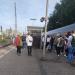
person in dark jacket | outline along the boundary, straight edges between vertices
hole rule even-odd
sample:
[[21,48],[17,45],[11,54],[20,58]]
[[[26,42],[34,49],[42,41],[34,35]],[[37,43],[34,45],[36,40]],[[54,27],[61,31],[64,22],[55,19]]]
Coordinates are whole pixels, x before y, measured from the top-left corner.
[[26,48],[26,35],[24,33],[22,37],[23,48]]
[[52,35],[50,40],[51,50],[53,49],[54,39]]

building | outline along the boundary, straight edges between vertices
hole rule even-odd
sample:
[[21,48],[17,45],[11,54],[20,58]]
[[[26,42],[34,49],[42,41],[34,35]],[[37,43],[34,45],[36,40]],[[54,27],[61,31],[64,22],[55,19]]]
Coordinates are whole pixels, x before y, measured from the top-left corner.
[[[33,39],[33,47],[36,48],[40,48],[41,40],[41,33],[43,29],[43,27],[31,26],[27,26],[27,33],[28,31],[31,35],[32,33]],[[36,42],[37,42],[37,43],[36,44]]]
[[40,36],[43,29],[43,27],[31,26],[27,26],[27,31],[31,33],[32,35],[36,36]]

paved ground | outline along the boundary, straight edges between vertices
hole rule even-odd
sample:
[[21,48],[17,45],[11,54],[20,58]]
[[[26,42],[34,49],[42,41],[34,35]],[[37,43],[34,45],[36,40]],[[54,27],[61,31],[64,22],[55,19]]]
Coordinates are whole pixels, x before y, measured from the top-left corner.
[[71,65],[67,63],[66,59],[67,58],[62,55],[59,57],[58,57],[54,51],[51,53],[46,52],[46,59],[48,60],[44,61],[41,61],[39,59],[43,56],[41,55],[42,51],[41,49],[41,51],[37,50],[36,51],[37,55],[36,53],[38,59],[40,61],[41,65],[42,69],[44,73],[43,75],[75,75],[75,65]]
[[46,55],[47,61],[42,61],[40,60],[42,56],[42,50],[36,49],[33,50],[32,56],[28,56],[27,54],[27,50],[23,50],[22,48],[22,52],[21,56],[18,56],[16,53],[16,49],[12,46],[10,46],[3,49],[0,49],[0,75],[75,75],[75,67],[67,63],[66,62],[66,58],[62,56],[61,57],[57,57],[55,53],[53,52],[51,53],[47,53],[46,51]]
[[[23,50],[22,51],[22,55],[20,56],[19,57],[16,53],[16,49],[15,48],[11,47],[12,48],[13,48],[10,52],[10,48],[8,48],[4,49],[6,50],[3,55],[4,55],[4,56],[0,58],[0,75],[41,75],[40,71],[36,58],[33,56],[35,55],[31,56],[27,56],[27,51]],[[6,52],[9,50],[9,51],[7,54]]]

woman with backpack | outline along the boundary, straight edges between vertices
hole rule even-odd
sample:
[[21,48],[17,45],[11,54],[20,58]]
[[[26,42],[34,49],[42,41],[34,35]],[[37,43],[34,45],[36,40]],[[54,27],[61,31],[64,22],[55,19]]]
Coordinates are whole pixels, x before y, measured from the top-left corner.
[[59,36],[57,40],[57,45],[56,43],[57,49],[56,48],[57,56],[59,56],[61,52],[62,55],[64,48],[64,38],[63,40],[62,36]]
[[22,44],[22,40],[20,35],[17,35],[15,39],[15,45],[17,49],[17,54],[20,55],[21,55],[21,50]]

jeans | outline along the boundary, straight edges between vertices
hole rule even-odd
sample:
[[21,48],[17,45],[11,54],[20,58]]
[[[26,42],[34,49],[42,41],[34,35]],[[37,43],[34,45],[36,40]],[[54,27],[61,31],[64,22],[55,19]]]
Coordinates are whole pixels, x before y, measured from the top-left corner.
[[67,60],[70,64],[72,62],[74,57],[73,56],[73,47],[71,46],[69,47],[68,48],[68,53]]
[[27,46],[28,51],[28,55],[31,55],[32,51],[32,46]]
[[17,53],[20,54],[21,54],[21,46],[17,46]]

